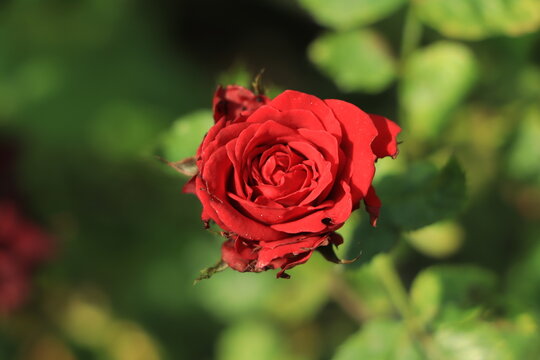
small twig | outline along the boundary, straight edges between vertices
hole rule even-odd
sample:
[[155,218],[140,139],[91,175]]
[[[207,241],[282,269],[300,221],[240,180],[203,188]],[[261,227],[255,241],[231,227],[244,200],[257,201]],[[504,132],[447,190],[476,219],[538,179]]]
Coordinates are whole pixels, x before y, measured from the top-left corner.
[[265,70],[263,67],[259,72],[254,78],[251,85],[254,92],[258,95],[264,95],[265,91],[262,79],[263,73],[264,75]]
[[217,264],[211,267],[205,268],[200,271],[201,274],[194,280],[193,285],[195,285],[202,280],[211,278],[215,273],[221,272],[229,267],[227,263],[226,263],[222,260],[220,260]]
[[172,162],[165,159],[159,156],[155,156],[157,160],[169,166],[178,172],[184,175],[191,177],[197,175],[198,171],[195,157],[189,157],[182,160],[176,162]]
[[341,271],[336,271],[331,281],[330,288],[330,296],[344,311],[346,313],[359,324],[365,323],[370,317],[364,304],[357,294],[343,278]]

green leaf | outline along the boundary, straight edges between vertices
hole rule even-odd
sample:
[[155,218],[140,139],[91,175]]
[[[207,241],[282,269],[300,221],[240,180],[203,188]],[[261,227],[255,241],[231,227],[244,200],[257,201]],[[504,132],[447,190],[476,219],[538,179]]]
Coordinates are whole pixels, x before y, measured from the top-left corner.
[[[314,254],[311,258],[308,263],[291,270],[291,279],[288,281],[274,281],[271,289],[261,304],[265,312],[282,323],[293,324],[299,324],[304,323],[315,317],[328,300],[329,294],[330,284],[332,280],[332,264],[326,261],[323,257],[318,254]],[[295,300],[293,301],[283,301],[288,298]],[[271,276],[275,276],[274,272]]]
[[347,281],[361,300],[357,305],[362,313],[368,318],[381,317],[391,317],[395,312],[395,308],[388,296],[388,293],[382,284],[379,278],[373,269],[372,263],[353,271],[348,271],[344,273]]
[[371,261],[373,257],[380,253],[389,251],[400,238],[400,233],[398,229],[390,224],[382,215],[378,222],[378,227],[372,227],[367,216],[363,216],[359,225],[355,230],[353,234],[353,239],[349,243],[346,252],[345,259],[352,259],[358,256],[358,260],[345,266],[350,269],[356,268]]
[[239,85],[248,88],[250,86],[253,76],[247,68],[246,64],[240,63],[235,63],[231,68],[224,72],[219,75],[218,80],[218,84],[221,84],[222,86],[233,85]]
[[88,139],[90,145],[94,150],[105,158],[114,159],[121,159],[132,158],[149,153],[155,144],[155,139],[161,131],[161,126],[155,120],[159,117],[158,113],[148,108],[136,105],[131,102],[113,102],[98,110],[98,114],[89,124],[89,126],[85,133]]
[[408,233],[406,236],[407,241],[417,250],[425,255],[436,258],[444,258],[455,254],[460,248],[464,239],[464,231],[456,222],[450,221],[441,221]]
[[[419,163],[411,166],[407,172],[403,174],[385,176],[378,185],[377,189],[383,204],[377,227],[373,228],[365,215],[353,232],[353,240],[348,243],[345,258],[350,259],[360,256],[357,261],[346,266],[350,268],[356,268],[368,262],[379,253],[389,251],[401,236],[401,230],[414,230],[426,226],[454,215],[463,205],[465,198],[465,176],[459,164],[455,158],[451,158],[443,169],[439,171],[432,165],[428,163]],[[431,248],[433,254],[438,250]]]
[[240,319],[245,319],[250,318],[264,312],[265,305],[270,295],[274,293],[279,285],[275,278],[275,274],[269,271],[265,273],[241,273],[230,269],[219,274],[219,278],[208,281],[200,282],[195,288],[200,304],[210,313],[215,317],[223,321],[232,322],[236,322]]
[[[315,316],[320,309],[327,302],[332,273],[330,268],[335,266],[323,259],[319,254],[314,254],[307,264],[291,269],[291,279],[287,281],[276,280],[276,271],[269,271],[261,273],[242,273],[229,269],[220,273],[215,279],[198,283],[194,290],[199,297],[200,304],[209,312],[221,320],[229,322],[234,322],[240,319],[248,319],[259,314],[267,314],[283,323],[292,324],[298,324],[306,321]],[[283,301],[288,298],[294,298],[294,301]]]
[[484,269],[474,266],[461,265],[463,266],[435,266],[422,271],[415,279],[411,288],[411,302],[419,319],[425,324],[436,322],[459,322],[478,315],[483,300],[488,299],[494,290],[496,282],[495,275]]
[[288,353],[284,345],[284,340],[280,333],[273,327],[266,322],[251,320],[237,323],[225,330],[218,342],[217,355],[217,360],[253,360],[254,358],[262,360],[279,360],[292,358]]
[[505,284],[505,302],[510,311],[517,313],[533,309],[538,314],[540,314],[540,242],[537,241],[540,239],[540,226],[536,226],[535,228],[531,229],[525,239],[535,245],[528,248],[526,253],[521,257],[516,260],[518,260],[506,275]]
[[531,314],[523,313],[519,315],[509,324],[505,322],[503,327],[501,326],[500,330],[506,341],[507,341],[513,352],[515,359],[533,359],[538,354],[540,354],[540,334],[538,330],[538,321]]
[[510,360],[515,359],[504,337],[497,330],[493,325],[486,323],[473,323],[469,324],[456,326],[444,326],[437,330],[434,337],[435,342],[440,351],[445,354],[445,360],[481,359],[484,360]]
[[540,186],[540,160],[540,144],[537,139],[540,139],[540,107],[534,106],[525,110],[524,117],[517,130],[514,142],[508,156],[508,174],[514,178],[529,182]]
[[376,93],[385,89],[393,80],[395,76],[395,65],[394,60],[391,56],[382,37],[373,31],[367,30],[357,30],[355,31],[328,33],[315,40],[310,46],[308,50],[310,60],[326,75],[332,79],[340,89],[346,92],[360,91],[370,93]]
[[477,71],[474,56],[466,46],[456,43],[443,41],[431,45],[412,54],[405,67],[403,77],[403,85],[399,95],[403,106],[407,132],[414,138],[430,140],[440,134],[446,123],[450,111],[462,101],[476,78]]
[[424,22],[448,37],[470,40],[476,40],[499,35],[515,36],[532,32],[540,28],[540,2],[536,0],[455,0],[414,0],[413,4],[418,15]]
[[184,116],[175,121],[171,129],[165,135],[162,142],[162,152],[166,160],[171,161],[177,161],[194,156],[207,131],[214,124],[211,110],[200,110]]
[[379,360],[385,360],[389,359],[398,360],[411,360],[422,359],[410,342],[409,337],[406,331],[404,324],[396,321],[384,320],[378,320],[366,323],[362,330],[353,335],[340,346],[332,360],[356,360],[360,359]]
[[419,163],[412,165],[406,173],[398,175],[388,176],[383,179],[377,187],[377,191],[381,197],[383,205],[381,209],[380,222],[382,228],[382,221],[388,221],[403,230],[414,230],[450,217],[456,214],[463,206],[466,194],[464,172],[455,158],[451,158],[442,170],[438,171],[434,166],[428,163]]
[[405,0],[334,0],[330,1],[324,0],[299,0],[300,5],[306,9],[315,19],[319,24],[338,29],[348,29],[362,25],[367,25],[382,19],[396,10],[405,3]]

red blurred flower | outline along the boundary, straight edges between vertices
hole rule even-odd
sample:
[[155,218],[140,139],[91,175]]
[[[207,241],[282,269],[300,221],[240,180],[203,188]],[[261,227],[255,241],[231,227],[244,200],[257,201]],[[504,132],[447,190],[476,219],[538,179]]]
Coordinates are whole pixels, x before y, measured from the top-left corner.
[[51,255],[52,247],[52,241],[42,230],[23,216],[12,202],[6,201],[0,201],[0,313],[7,313],[22,305],[28,295],[30,284],[30,277],[34,269],[46,260]]

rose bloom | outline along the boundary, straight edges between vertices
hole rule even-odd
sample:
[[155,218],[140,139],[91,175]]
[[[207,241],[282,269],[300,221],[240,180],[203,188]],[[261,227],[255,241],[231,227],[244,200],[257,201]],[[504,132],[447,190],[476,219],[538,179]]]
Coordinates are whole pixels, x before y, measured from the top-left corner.
[[209,131],[198,149],[196,158],[198,173],[186,185],[183,191],[195,193],[203,205],[202,220],[206,223],[212,221],[222,228],[227,239],[222,247],[222,260],[235,270],[255,272],[281,268],[278,277],[289,277],[284,271],[307,261],[315,249],[342,244],[342,238],[334,232],[341,227],[363,200],[374,226],[381,204],[371,183],[375,172],[375,163],[378,158],[397,155],[396,137],[401,127],[381,116],[368,114],[352,104],[338,100],[325,100],[300,92],[288,90],[271,100],[239,86],[219,87],[213,99],[215,124]]

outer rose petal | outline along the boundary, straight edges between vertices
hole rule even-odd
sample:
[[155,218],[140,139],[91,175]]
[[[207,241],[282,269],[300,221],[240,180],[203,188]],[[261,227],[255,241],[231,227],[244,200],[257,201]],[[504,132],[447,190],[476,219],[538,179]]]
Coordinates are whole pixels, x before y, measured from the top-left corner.
[[336,200],[332,207],[315,212],[306,216],[290,222],[272,225],[270,227],[276,230],[285,232],[290,234],[306,232],[311,233],[320,233],[334,230],[346,221],[350,215],[352,210],[352,205],[350,187],[346,182],[342,182],[340,187],[337,188],[333,197]]
[[356,209],[360,200],[367,192],[371,184],[375,170],[374,162],[376,157],[371,148],[371,144],[377,135],[377,131],[369,115],[350,103],[338,100],[326,100],[326,102],[342,125],[343,135],[342,147],[345,151],[345,155],[349,157],[347,170],[351,176],[350,182],[353,204]]
[[397,143],[397,135],[400,133],[401,129],[396,123],[382,116],[379,115],[369,114],[378,132],[377,136],[372,143],[372,150],[379,159],[387,156],[396,157],[398,152]]
[[381,202],[377,195],[373,186],[371,186],[364,200],[365,205],[366,209],[370,216],[370,221],[371,225],[375,227],[377,222],[378,217],[380,212]]
[[266,247],[262,242],[262,246],[243,238],[236,236],[224,242],[222,246],[222,260],[235,270],[242,272],[259,272],[271,269],[281,268],[276,277],[288,278],[289,277],[284,271],[305,262],[312,256],[314,250],[320,246],[325,246],[330,244],[339,245],[341,237],[334,233],[313,236],[293,237],[270,243],[273,247]]
[[256,259],[256,254],[253,249],[250,249],[246,247],[239,249],[236,245],[234,239],[229,239],[223,243],[221,251],[222,253],[222,260],[228,264],[232,269],[242,272],[249,271],[250,263]]
[[325,103],[324,101],[314,96],[300,92],[291,90],[286,90],[271,101],[269,105],[279,110],[284,111],[294,109],[301,109],[308,110],[317,116],[327,131],[339,140],[341,139],[342,127],[332,112]]
[[267,266],[276,258],[280,258],[296,256],[307,252],[311,252],[317,248],[317,247],[328,243],[328,235],[319,235],[308,237],[291,242],[280,241],[283,245],[270,248],[262,247],[258,255],[257,268],[263,268]]
[[198,176],[194,176],[187,182],[186,182],[182,189],[182,192],[185,193],[190,193],[195,194],[196,192],[196,177]]

